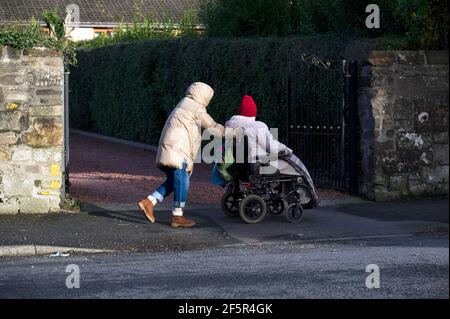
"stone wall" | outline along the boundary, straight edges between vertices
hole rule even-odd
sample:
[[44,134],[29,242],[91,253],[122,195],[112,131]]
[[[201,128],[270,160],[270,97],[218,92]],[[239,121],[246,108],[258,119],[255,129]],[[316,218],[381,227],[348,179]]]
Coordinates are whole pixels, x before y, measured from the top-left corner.
[[0,46],[0,202],[0,213],[45,213],[59,211],[62,189],[63,175],[62,171],[63,145],[63,58],[60,53],[41,48],[21,50]]
[[449,152],[448,135],[449,113],[448,51],[395,51],[391,52],[381,51],[373,51],[362,67],[360,76],[359,111],[361,123],[361,147],[363,176],[360,180],[360,192],[368,198],[378,200],[386,200],[405,197],[448,194],[449,184]]

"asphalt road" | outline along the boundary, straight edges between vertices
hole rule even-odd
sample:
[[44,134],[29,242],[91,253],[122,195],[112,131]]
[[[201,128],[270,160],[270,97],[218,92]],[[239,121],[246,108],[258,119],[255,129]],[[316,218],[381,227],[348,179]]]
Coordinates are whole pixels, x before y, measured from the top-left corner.
[[[42,257],[1,259],[0,268],[0,298],[449,298],[449,266],[448,236],[422,235],[351,241],[292,243],[282,243],[259,245],[240,244],[228,247],[179,252],[60,257],[56,258]],[[380,272],[380,289],[368,289],[365,284],[368,274],[364,271],[369,263],[378,265]],[[71,263],[80,268],[80,288],[67,289],[66,284],[68,274],[65,269]]]

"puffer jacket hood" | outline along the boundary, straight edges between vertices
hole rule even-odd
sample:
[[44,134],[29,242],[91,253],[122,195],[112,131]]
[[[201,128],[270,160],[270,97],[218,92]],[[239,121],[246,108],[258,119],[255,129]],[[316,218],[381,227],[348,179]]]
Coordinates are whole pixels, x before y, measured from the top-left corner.
[[187,90],[185,95],[186,97],[191,99],[205,107],[207,107],[210,103],[212,99],[214,94],[214,90],[208,85],[204,83],[200,82],[196,82],[192,84],[191,84]]
[[157,165],[161,167],[168,167],[181,169],[185,161],[187,164],[187,171],[192,172],[194,163],[201,145],[201,132],[200,128],[207,129],[214,129],[211,133],[222,136],[224,132],[223,126],[215,122],[209,115],[206,110],[213,96],[214,92],[210,86],[204,83],[196,82],[189,86],[184,97],[173,110],[166,121],[165,125],[161,134],[156,160]]

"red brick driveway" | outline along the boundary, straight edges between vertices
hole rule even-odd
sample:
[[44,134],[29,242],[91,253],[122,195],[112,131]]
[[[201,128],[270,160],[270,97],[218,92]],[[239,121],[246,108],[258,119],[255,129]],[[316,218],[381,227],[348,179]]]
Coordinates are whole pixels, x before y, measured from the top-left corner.
[[[133,203],[147,196],[160,184],[164,181],[164,174],[155,167],[155,153],[131,146],[107,141],[101,139],[84,136],[74,133],[70,133],[70,164],[69,168],[70,184],[69,194],[83,202],[92,203],[110,202],[115,203]],[[219,204],[223,190],[209,182],[211,165],[201,164],[196,164],[191,180],[189,194],[189,203],[210,203]],[[339,196],[337,192],[320,190],[319,194],[322,198]]]

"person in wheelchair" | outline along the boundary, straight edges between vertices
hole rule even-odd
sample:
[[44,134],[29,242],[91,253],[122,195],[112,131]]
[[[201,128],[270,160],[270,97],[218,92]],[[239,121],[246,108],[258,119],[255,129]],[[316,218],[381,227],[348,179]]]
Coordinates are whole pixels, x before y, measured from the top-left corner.
[[[248,223],[256,223],[262,221],[268,213],[275,215],[285,214],[286,218],[293,223],[301,220],[303,216],[303,208],[317,207],[319,201],[314,185],[307,169],[298,157],[294,155],[291,149],[274,138],[266,124],[256,120],[257,110],[256,104],[251,96],[244,96],[237,115],[232,116],[225,124],[226,130],[231,131],[233,136],[232,145],[225,145],[224,163],[217,165],[213,174],[220,175],[222,179],[227,181],[227,191],[222,198],[222,207],[224,212],[230,216],[240,215],[243,220]],[[226,137],[226,144],[230,142]]]

